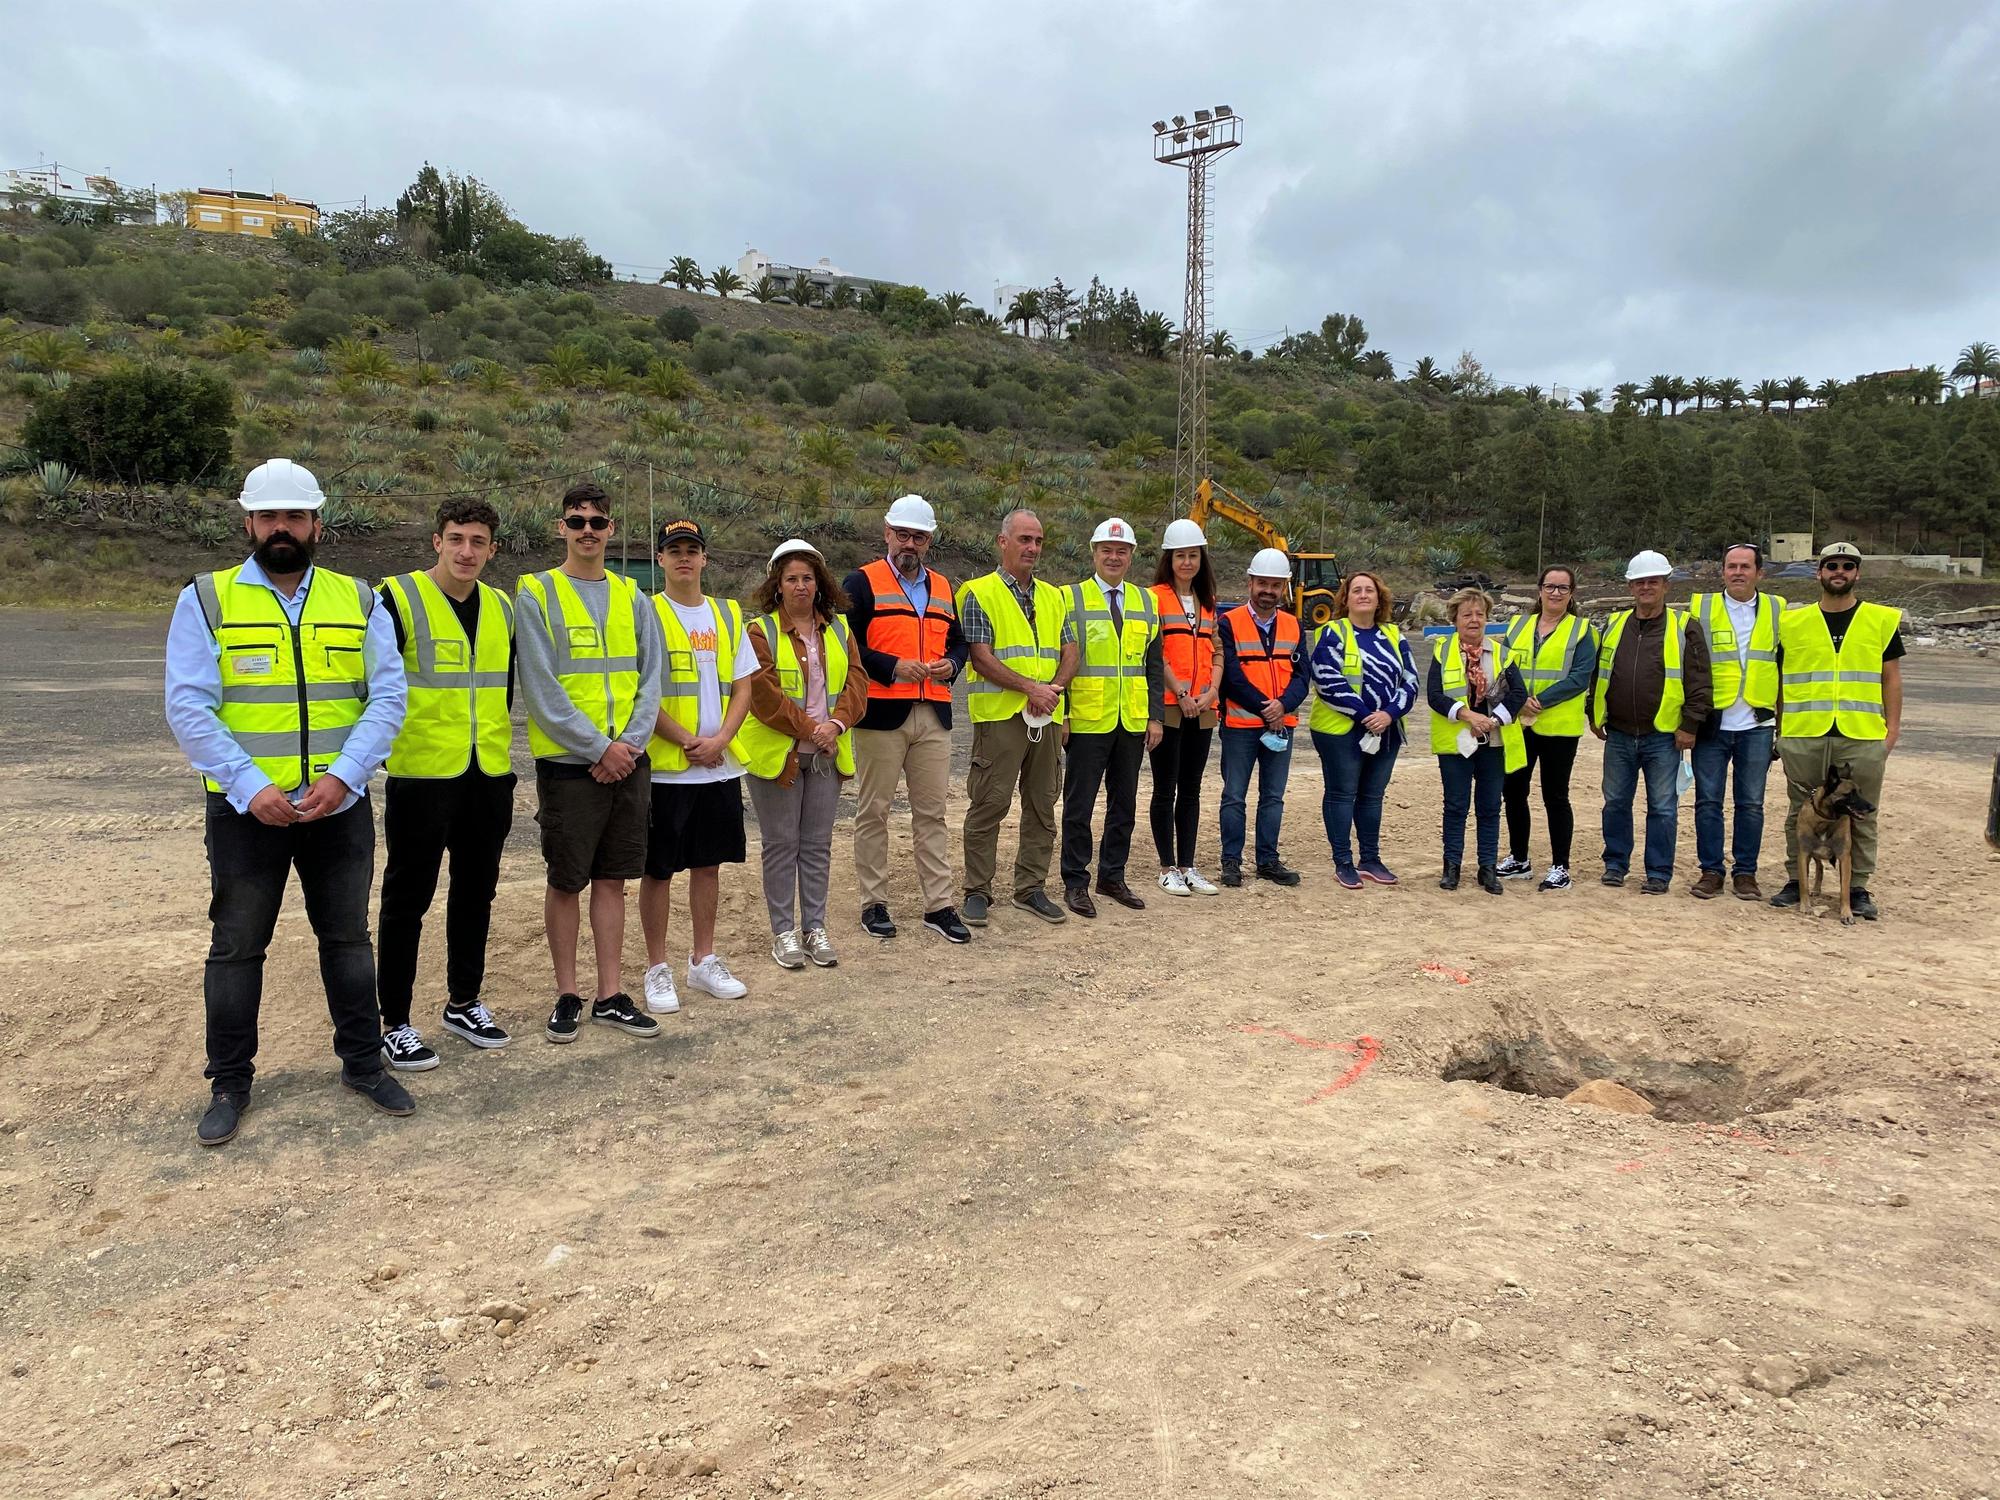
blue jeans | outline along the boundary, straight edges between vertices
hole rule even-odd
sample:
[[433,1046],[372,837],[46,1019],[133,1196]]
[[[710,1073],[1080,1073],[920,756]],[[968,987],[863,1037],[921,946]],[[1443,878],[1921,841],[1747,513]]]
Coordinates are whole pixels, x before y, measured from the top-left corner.
[[1469,808],[1476,813],[1476,844],[1479,866],[1497,866],[1505,774],[1505,752],[1501,746],[1487,745],[1468,758],[1455,752],[1437,757],[1443,784],[1443,861],[1448,864],[1460,864],[1463,858],[1465,820]]
[[1769,724],[1738,731],[1719,730],[1696,741],[1691,754],[1695,783],[1695,828],[1699,869],[1723,874],[1724,819],[1723,804],[1725,784],[1733,772],[1735,821],[1732,853],[1734,874],[1755,875],[1763,832],[1765,791],[1775,727]]
[[1355,864],[1349,833],[1358,835],[1361,862],[1380,862],[1379,838],[1384,794],[1402,743],[1399,735],[1385,741],[1376,755],[1366,755],[1359,748],[1360,732],[1356,730],[1339,736],[1313,730],[1310,736],[1323,764],[1322,814],[1332,855],[1337,867]]
[[1629,869],[1634,846],[1632,803],[1643,770],[1647,803],[1644,866],[1646,877],[1670,881],[1675,858],[1677,835],[1677,781],[1679,758],[1672,733],[1654,730],[1638,737],[1611,728],[1605,741],[1602,780],[1604,803],[1602,818],[1604,869],[1623,874]]
[[1262,730],[1224,727],[1221,732],[1223,791],[1220,814],[1222,863],[1226,866],[1241,864],[1246,828],[1246,796],[1253,767],[1258,770],[1259,790],[1256,817],[1256,864],[1263,865],[1277,862],[1285,790],[1289,775],[1292,748],[1274,752],[1262,743]]

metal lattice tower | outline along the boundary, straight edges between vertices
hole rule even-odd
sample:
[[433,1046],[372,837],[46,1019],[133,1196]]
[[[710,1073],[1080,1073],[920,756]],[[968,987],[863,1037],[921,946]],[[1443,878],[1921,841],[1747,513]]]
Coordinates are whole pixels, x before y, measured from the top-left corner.
[[1213,160],[1242,144],[1242,119],[1228,106],[1195,110],[1192,124],[1183,116],[1154,122],[1153,153],[1156,162],[1185,168],[1188,178],[1188,215],[1184,310],[1180,333],[1179,402],[1173,478],[1175,515],[1187,515],[1194,503],[1196,487],[1206,474],[1208,440],[1206,358],[1208,310],[1213,288],[1211,253],[1213,210],[1207,174]]

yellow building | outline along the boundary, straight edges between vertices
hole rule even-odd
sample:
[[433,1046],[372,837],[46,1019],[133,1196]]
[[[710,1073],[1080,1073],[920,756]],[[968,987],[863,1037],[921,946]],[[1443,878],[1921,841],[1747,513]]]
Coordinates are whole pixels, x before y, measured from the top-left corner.
[[198,231],[272,237],[283,224],[303,234],[315,233],[321,220],[317,204],[289,199],[286,195],[211,189],[204,188],[188,193],[187,227]]

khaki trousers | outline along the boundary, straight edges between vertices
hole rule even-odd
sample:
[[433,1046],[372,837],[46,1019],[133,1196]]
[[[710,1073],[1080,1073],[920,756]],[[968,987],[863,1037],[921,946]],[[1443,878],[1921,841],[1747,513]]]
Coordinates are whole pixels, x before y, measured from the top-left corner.
[[1854,889],[1865,889],[1875,868],[1878,847],[1880,798],[1888,754],[1885,740],[1853,740],[1834,732],[1824,736],[1805,738],[1778,738],[1777,743],[1788,783],[1789,813],[1785,823],[1786,867],[1789,879],[1801,879],[1797,815],[1824,782],[1831,768],[1838,765],[1851,776],[1862,796],[1877,806],[1877,813],[1854,820],[1852,837]]
[[991,897],[996,870],[999,830],[1019,791],[1021,807],[1012,893],[1019,897],[1044,890],[1056,835],[1055,805],[1061,778],[1061,726],[1046,725],[1035,743],[1019,714],[1008,719],[975,724],[967,789],[970,802],[963,828],[965,891]]
[[899,781],[907,782],[914,851],[925,914],[954,905],[946,811],[950,766],[951,738],[930,703],[913,703],[904,724],[893,730],[855,730],[853,736],[856,770],[855,868],[861,906],[888,904],[888,821]]

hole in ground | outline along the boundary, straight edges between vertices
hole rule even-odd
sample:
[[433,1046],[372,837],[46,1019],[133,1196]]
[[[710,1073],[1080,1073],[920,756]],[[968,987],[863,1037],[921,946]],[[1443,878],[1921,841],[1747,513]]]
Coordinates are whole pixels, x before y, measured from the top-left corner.
[[1746,1059],[1726,1060],[1693,1055],[1651,1056],[1641,1041],[1628,1050],[1606,1048],[1601,1043],[1531,1033],[1512,1036],[1484,1035],[1453,1046],[1440,1073],[1445,1081],[1476,1081],[1518,1094],[1562,1098],[1590,1080],[1604,1079],[1623,1085],[1653,1103],[1658,1118],[1679,1122],[1726,1122],[1740,1116],[1784,1107],[1810,1091],[1814,1076],[1797,1067],[1761,1067]]

